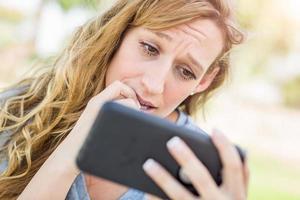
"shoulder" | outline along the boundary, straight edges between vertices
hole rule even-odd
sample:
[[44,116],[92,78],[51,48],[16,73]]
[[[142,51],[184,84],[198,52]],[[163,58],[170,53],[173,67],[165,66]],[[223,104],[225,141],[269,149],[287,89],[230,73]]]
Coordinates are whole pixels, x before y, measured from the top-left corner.
[[81,172],[76,178],[73,183],[71,187],[68,192],[66,199],[67,200],[90,200],[90,198],[87,189],[85,181],[84,176]]
[[[7,156],[3,151],[2,147],[8,142],[12,134],[12,132],[10,131],[5,131],[7,130],[0,132],[0,150],[1,148],[0,155],[0,172],[3,172],[7,166]],[[22,87],[14,88],[12,89],[0,92],[0,107],[4,104],[6,100],[14,96],[16,96],[20,94],[25,91],[25,89],[29,86],[24,86]]]
[[8,99],[14,96],[16,96],[20,94],[25,91],[28,87],[29,86],[19,86],[21,87],[14,88],[0,92],[0,105],[1,105]]
[[[0,109],[3,106],[6,101],[10,98],[21,94],[24,93],[29,86],[19,86],[21,87],[14,88],[0,92]],[[2,131],[4,132],[0,132],[0,147],[3,146],[4,140],[5,140],[9,137],[10,133],[9,131]]]
[[6,151],[4,151],[3,146],[9,141],[11,134],[10,132],[4,131],[5,132],[0,132],[0,150],[1,148],[0,153],[0,173],[1,173],[6,169],[8,162],[7,158],[8,159]]

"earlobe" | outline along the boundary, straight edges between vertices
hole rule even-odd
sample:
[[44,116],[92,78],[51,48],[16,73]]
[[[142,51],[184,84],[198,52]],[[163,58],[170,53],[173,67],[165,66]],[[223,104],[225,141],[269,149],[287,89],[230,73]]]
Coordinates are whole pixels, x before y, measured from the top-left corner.
[[211,73],[206,75],[202,78],[200,82],[194,91],[194,93],[198,93],[202,92],[208,88],[211,84],[217,75],[220,69],[219,67],[216,67]]

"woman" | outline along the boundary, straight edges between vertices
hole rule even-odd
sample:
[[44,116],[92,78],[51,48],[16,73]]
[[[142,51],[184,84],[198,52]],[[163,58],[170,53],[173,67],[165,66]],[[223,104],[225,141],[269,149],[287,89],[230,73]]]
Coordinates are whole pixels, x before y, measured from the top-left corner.
[[[1,199],[70,199],[139,199],[155,197],[108,181],[81,174],[74,163],[77,152],[87,134],[98,111],[104,102],[110,100],[168,119],[178,124],[186,114],[194,115],[197,109],[202,106],[212,92],[222,84],[228,71],[229,51],[234,44],[239,44],[242,40],[242,34],[233,27],[232,10],[227,0],[120,0],[101,17],[97,17],[79,28],[69,45],[49,68],[42,68],[38,75],[20,82],[6,91],[18,91],[17,94],[4,98],[0,118],[0,132],[8,138],[1,151],[7,163],[1,176],[0,183]],[[224,167],[223,174],[224,183],[220,188],[216,186],[206,169],[185,144],[179,138],[173,138],[167,145],[170,152],[182,167],[204,199],[245,199],[248,180],[247,165],[242,164],[232,144],[221,133],[213,133],[213,140],[220,153]],[[196,199],[193,195],[176,182],[155,160],[148,160],[144,165],[145,172],[173,199]],[[188,117],[183,125],[195,127]]]

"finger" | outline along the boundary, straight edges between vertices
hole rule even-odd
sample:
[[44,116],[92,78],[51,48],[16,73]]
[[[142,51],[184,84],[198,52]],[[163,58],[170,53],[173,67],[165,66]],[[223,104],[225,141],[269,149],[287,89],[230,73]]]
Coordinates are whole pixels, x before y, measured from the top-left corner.
[[182,168],[186,175],[187,175],[198,192],[200,192],[204,199],[213,199],[217,196],[218,192],[218,188],[206,167],[201,162],[187,145],[179,137],[173,137],[172,139],[168,141],[167,146],[169,151]]
[[249,183],[250,172],[248,162],[248,154],[244,161],[243,168],[244,184],[246,194],[248,193],[248,189]]
[[228,189],[232,193],[237,194],[243,192],[244,192],[243,170],[243,166],[239,155],[236,149],[232,144],[220,131],[216,130],[214,130],[212,135],[212,139],[220,155],[223,166],[222,174],[223,176],[223,183],[224,187]]
[[184,199],[188,200],[191,199],[191,200],[196,198],[186,189],[174,178],[173,178],[171,174],[158,163],[152,159],[149,159],[144,163],[143,168],[144,170],[149,177],[153,179],[153,180],[170,198],[175,200],[176,199],[180,200]]
[[156,196],[146,193],[145,197],[147,197],[144,199],[149,200],[164,200]]
[[117,100],[114,102],[121,104],[135,109],[138,110],[140,109],[140,106],[132,99],[119,99],[121,100]]
[[137,98],[136,93],[134,89],[125,84],[120,81],[115,81],[101,92],[100,94],[96,96],[96,98],[100,98],[103,101],[107,101],[119,99],[124,98],[131,98],[135,100],[138,105],[139,103],[139,102]]

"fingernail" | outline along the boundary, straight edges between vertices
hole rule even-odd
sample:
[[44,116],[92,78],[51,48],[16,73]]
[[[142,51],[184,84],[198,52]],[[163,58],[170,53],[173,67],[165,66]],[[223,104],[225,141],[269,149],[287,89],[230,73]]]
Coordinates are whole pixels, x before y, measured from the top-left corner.
[[155,160],[154,162],[154,160],[150,158],[151,159],[147,159],[145,163],[143,165],[143,169],[146,171],[152,171],[156,169],[157,169],[158,165],[157,164]]
[[172,138],[167,142],[167,147],[173,150],[179,151],[183,149],[184,147],[183,141],[178,137],[176,136]]

